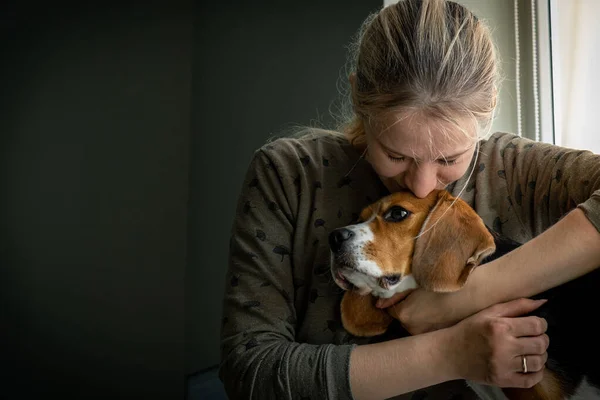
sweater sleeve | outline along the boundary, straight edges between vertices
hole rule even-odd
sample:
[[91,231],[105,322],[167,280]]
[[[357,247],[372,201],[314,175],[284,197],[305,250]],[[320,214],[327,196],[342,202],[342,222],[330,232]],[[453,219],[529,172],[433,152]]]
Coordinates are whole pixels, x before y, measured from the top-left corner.
[[589,220],[600,232],[600,156],[589,151],[572,149],[533,141],[511,135],[499,136],[496,146],[497,151],[496,156],[501,158],[503,170],[498,171],[499,175],[507,181],[508,198],[524,228],[530,231],[534,237],[555,223],[573,208],[577,207],[583,210]]
[[352,399],[349,381],[349,362],[352,345],[337,345],[329,344],[317,345],[295,342],[296,314],[294,304],[293,262],[290,257],[295,225],[293,182],[289,180],[285,165],[281,165],[281,157],[261,149],[255,153],[245,178],[239,199],[230,242],[229,263],[224,295],[222,328],[221,333],[221,356],[220,377],[230,399]]

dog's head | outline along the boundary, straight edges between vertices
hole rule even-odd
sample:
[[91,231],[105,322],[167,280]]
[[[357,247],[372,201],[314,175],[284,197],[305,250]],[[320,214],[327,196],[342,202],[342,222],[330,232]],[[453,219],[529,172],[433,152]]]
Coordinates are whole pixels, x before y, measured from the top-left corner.
[[328,237],[332,256],[331,271],[337,285],[346,290],[356,290],[362,295],[370,294],[386,298],[400,292],[418,287],[435,292],[449,292],[458,290],[464,286],[470,273],[486,257],[495,251],[494,239],[480,218],[468,204],[443,190],[436,190],[422,200],[407,192],[400,192],[387,196],[365,208],[361,213],[359,223],[334,230]]

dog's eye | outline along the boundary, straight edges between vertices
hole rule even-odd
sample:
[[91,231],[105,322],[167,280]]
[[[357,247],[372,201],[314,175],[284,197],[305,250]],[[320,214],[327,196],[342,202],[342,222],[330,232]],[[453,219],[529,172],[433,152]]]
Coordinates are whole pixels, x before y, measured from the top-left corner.
[[393,206],[385,213],[384,218],[386,221],[391,222],[399,222],[403,220],[409,216],[410,212],[403,208],[399,206]]
[[388,276],[384,276],[383,278],[388,285],[393,285],[397,284],[400,280],[400,276],[398,275],[390,275]]

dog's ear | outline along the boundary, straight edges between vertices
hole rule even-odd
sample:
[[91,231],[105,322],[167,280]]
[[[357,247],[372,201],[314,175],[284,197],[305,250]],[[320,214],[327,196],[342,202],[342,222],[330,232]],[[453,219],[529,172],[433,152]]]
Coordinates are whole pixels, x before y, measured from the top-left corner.
[[481,219],[470,206],[460,199],[453,198],[447,191],[440,191],[435,205],[430,212],[422,227],[415,243],[412,265],[412,274],[421,288],[436,292],[451,292],[461,289],[465,284],[472,270],[481,263],[483,259],[495,251],[494,239]]

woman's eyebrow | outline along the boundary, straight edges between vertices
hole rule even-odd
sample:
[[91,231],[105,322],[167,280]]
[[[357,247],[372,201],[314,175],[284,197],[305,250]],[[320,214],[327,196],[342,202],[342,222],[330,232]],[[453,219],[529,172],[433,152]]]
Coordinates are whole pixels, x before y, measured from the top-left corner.
[[443,159],[454,159],[459,157],[469,151],[471,147],[469,147],[464,150],[463,150],[458,153],[452,155],[446,156],[441,155]]
[[390,153],[395,156],[402,157],[409,157],[394,150],[393,150],[385,145],[380,141],[378,140],[380,146],[384,148],[388,153]]

